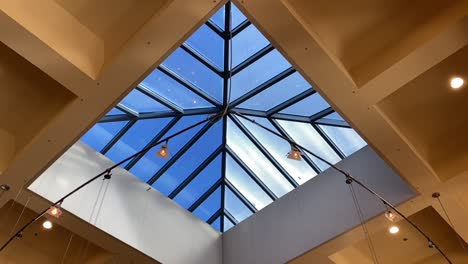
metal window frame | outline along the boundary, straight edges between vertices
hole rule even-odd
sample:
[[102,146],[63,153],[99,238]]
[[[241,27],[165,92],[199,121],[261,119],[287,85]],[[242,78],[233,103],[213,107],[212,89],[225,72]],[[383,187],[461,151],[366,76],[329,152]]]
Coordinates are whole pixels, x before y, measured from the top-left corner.
[[[239,105],[248,100],[295,73],[296,69],[292,66],[249,91],[230,103],[229,98],[229,92],[230,78],[248,67],[275,49],[271,43],[255,53],[231,69],[230,64],[231,41],[237,35],[252,24],[248,19],[244,21],[233,29],[230,28],[232,3],[228,1],[225,6],[225,26],[223,30],[209,19],[205,24],[224,40],[224,64],[222,70],[202,54],[188,44],[182,44],[180,48],[223,79],[223,97],[221,102],[206,92],[163,65],[160,65],[157,69],[167,76],[214,106],[210,107],[184,109],[165,97],[140,84],[135,88],[150,98],[167,107],[171,111],[159,111],[143,113],[139,113],[119,103],[116,108],[126,113],[103,117],[99,122],[108,122],[129,121],[104,147],[101,151],[104,155],[119,141],[138,120],[158,118],[173,118],[147,145],[157,142],[171,130],[180,120],[183,116],[196,115],[211,115],[225,110],[229,113],[222,118],[223,122],[222,143],[187,176],[167,197],[173,199],[182,191],[212,162],[221,155],[221,177],[189,207],[188,211],[192,212],[207,200],[219,187],[221,191],[221,206],[207,221],[210,225],[220,217],[220,231],[224,232],[224,223],[226,219],[235,225],[239,222],[226,208],[225,193],[227,187],[254,214],[258,209],[226,178],[226,162],[229,155],[250,178],[274,201],[279,198],[241,159],[228,145],[227,136],[227,123],[229,118],[234,124],[295,189],[299,185],[284,168],[258,140],[233,114],[238,113],[266,118],[280,134],[291,139],[287,132],[280,125],[277,120],[283,120],[306,123],[310,124],[336,153],[342,160],[345,156],[336,145],[318,125],[324,125],[351,128],[345,121],[324,118],[335,111],[330,107],[311,116],[304,116],[280,113],[283,110],[316,93],[312,87],[272,107],[265,111],[239,108]],[[173,165],[212,127],[213,123],[209,122],[204,126],[150,178],[147,183],[152,185]],[[318,175],[321,171],[309,156],[303,155],[304,160]],[[133,159],[124,168],[130,170],[147,152],[139,155]]]

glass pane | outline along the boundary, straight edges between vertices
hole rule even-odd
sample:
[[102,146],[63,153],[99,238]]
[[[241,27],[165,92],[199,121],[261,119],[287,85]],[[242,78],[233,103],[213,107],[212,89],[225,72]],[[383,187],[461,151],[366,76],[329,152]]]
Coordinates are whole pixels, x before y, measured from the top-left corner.
[[319,126],[343,153],[347,156],[352,154],[367,145],[365,141],[351,128],[338,127],[332,126],[319,125]]
[[195,215],[204,221],[206,221],[213,215],[221,208],[221,187],[218,187],[207,199],[194,210],[193,214]]
[[[306,161],[302,160],[293,160],[287,158],[287,154],[290,152],[291,148],[289,143],[264,129],[244,119],[238,118],[257,139],[291,176],[298,184],[302,184],[317,175],[314,169],[308,165]],[[262,118],[255,118],[255,121],[264,126],[276,132],[278,132],[274,126],[266,119]]]
[[181,108],[188,109],[207,107],[211,107],[212,105],[173,79],[159,70],[155,70],[148,76],[142,81],[141,85],[149,89],[181,107]]
[[231,4],[231,21],[232,25],[231,29],[233,29],[235,28],[247,19],[239,9],[233,4]]
[[227,155],[226,162],[226,177],[241,194],[251,203],[259,210],[263,208],[272,202],[272,200],[258,185],[238,164],[230,155]]
[[163,62],[163,65],[167,67],[174,72],[187,81],[198,87],[222,103],[222,97],[223,93],[222,84],[223,82],[220,76],[215,73],[205,66],[182,49],[178,48]]
[[257,176],[271,190],[279,197],[287,193],[293,189],[293,187],[273,165],[243,133],[230,119],[228,119],[227,128],[227,143],[240,158]]
[[324,118],[336,120],[342,121],[346,121],[336,112],[334,112],[330,114],[324,117]]
[[[107,157],[117,163],[143,149],[157,133],[163,129],[169,122],[172,118],[160,118],[156,119],[147,119],[138,121],[118,140],[106,154]],[[129,161],[120,166],[124,167]]]
[[99,152],[107,145],[110,141],[127,123],[127,121],[123,121],[119,122],[114,122],[96,123],[86,134],[82,136],[81,140],[94,149]]
[[115,115],[117,115],[126,114],[126,113],[116,108],[114,108],[106,114],[106,116]]
[[211,154],[215,151],[215,149],[221,145],[223,132],[222,131],[222,122],[217,122],[182,155],[152,186],[167,196],[185,180],[190,174],[193,171]]
[[218,231],[221,231],[221,217],[216,218],[211,225],[212,227]]
[[[168,160],[168,159],[157,157],[155,153],[160,148],[157,145],[156,147],[147,152],[130,170],[131,174],[132,173],[146,183]],[[204,124],[202,124],[194,128],[183,133],[182,134],[171,139],[169,143],[169,152],[172,154],[176,153],[184,145],[202,128]],[[164,137],[171,135],[193,124],[205,119],[205,116],[185,116],[176,123],[168,132]]]
[[226,217],[224,217],[224,228],[223,232],[225,232],[232,228],[233,226],[234,228],[234,224]]
[[187,44],[196,50],[202,55],[216,65],[220,69],[224,69],[224,40],[217,34],[207,26],[204,23],[186,42]]
[[232,63],[233,63],[232,67],[236,66],[269,44],[269,42],[258,30],[254,25],[250,25],[235,36],[232,40]]
[[225,19],[225,9],[224,5],[210,18],[210,22],[211,21],[218,26],[224,31]]
[[219,155],[208,165],[173,199],[183,207],[187,209],[196,201],[217,181],[221,178],[221,156]]
[[121,102],[121,104],[137,112],[141,113],[146,112],[167,111],[171,111],[170,109],[155,100],[154,100],[136,89],[135,89],[127,95]]
[[[278,120],[279,123],[294,140],[294,141],[308,149],[329,162],[334,164],[341,160],[339,156],[336,153],[320,135],[310,124],[306,123],[296,122],[290,121]],[[320,161],[311,155],[307,153],[314,162],[321,170],[325,170],[330,166]]]
[[281,72],[290,67],[290,64],[286,60],[277,50],[273,50],[248,67],[243,70],[232,77],[231,100],[232,101],[272,78]]
[[317,93],[314,93],[314,94],[302,100],[287,108],[280,112],[281,113],[285,114],[289,114],[301,116],[306,116],[308,117],[313,115],[317,113],[330,107],[326,101]]
[[266,111],[303,92],[312,87],[300,74],[296,72],[279,82],[263,91],[257,95],[251,98],[239,105],[240,108],[244,108],[257,110]]
[[239,222],[243,221],[245,219],[251,215],[252,215],[252,211],[228,188],[226,188],[225,191],[225,209]]

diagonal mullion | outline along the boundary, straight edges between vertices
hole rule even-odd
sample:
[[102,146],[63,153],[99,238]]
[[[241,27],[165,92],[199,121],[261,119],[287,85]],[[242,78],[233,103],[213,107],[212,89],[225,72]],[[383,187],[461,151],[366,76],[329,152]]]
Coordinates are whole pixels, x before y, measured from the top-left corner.
[[183,109],[169,100],[159,95],[143,85],[142,86],[141,84],[137,86],[136,89],[152,99],[160,103],[173,111],[180,113],[183,113],[184,111]]
[[188,211],[192,212],[200,205],[214,192],[223,184],[223,180],[221,177],[217,182],[212,185],[201,197],[188,208]]
[[191,91],[204,99],[215,106],[222,107],[222,105],[213,97],[204,91],[200,88],[193,85],[193,84],[189,83],[186,81],[181,77],[163,65],[160,65],[158,68],[159,70],[177,82]]
[[231,34],[233,39],[237,34],[238,34],[244,30],[246,28],[252,24],[248,19],[244,21],[231,31],[232,32]]
[[199,165],[185,180],[174,190],[170,193],[168,197],[171,199],[175,198],[182,190],[206,168],[221,152],[223,148],[221,147],[223,146],[219,146],[216,150]]
[[221,77],[223,77],[223,72],[222,72],[214,65],[206,59],[205,59],[203,55],[202,55],[197,51],[191,47],[190,46],[189,44],[185,44],[185,43],[180,46],[185,52],[186,52],[197,60],[212,71],[214,72]]
[[224,210],[224,214],[229,221],[234,225],[236,225],[240,222],[226,209]]
[[351,126],[345,121],[332,119],[326,118],[322,118],[314,122],[315,123],[321,125],[331,126],[338,127],[347,128],[351,128]]
[[239,108],[236,107],[231,109],[231,113],[236,113],[253,116],[267,118],[273,118],[283,120],[293,121],[305,123],[310,123],[310,118],[305,116],[294,115],[290,114],[282,114],[278,113],[270,115],[267,114],[267,112],[258,110]]
[[[178,122],[181,118],[181,116],[176,116],[178,117],[173,118],[150,142],[143,148],[146,148],[158,141]],[[128,163],[125,167],[125,169],[129,171],[147,152],[145,152],[138,155]]]
[[265,185],[265,184],[242,160],[230,147],[226,145],[226,151],[230,156],[250,177],[255,183],[259,185],[259,186],[273,201],[279,198]]
[[201,130],[197,132],[194,137],[189,140],[175,155],[171,157],[167,163],[155,173],[151,179],[146,182],[150,185],[151,185],[161,177],[178,159],[188,150],[196,143],[196,141],[204,135],[213,124],[213,122],[208,122],[203,126]]
[[222,207],[216,211],[206,222],[211,225],[217,218],[221,216],[223,212],[223,208]]
[[224,33],[220,27],[211,21],[209,20],[204,24],[207,26],[222,38],[224,38]]
[[125,113],[130,115],[134,117],[138,117],[139,113],[128,107],[120,103],[119,103],[114,107],[124,112]]
[[[138,120],[147,119],[160,118],[177,117],[183,115],[177,112],[171,111],[156,111],[154,112],[148,112],[139,114],[138,117],[136,117],[124,114],[108,116],[104,116],[98,123],[114,122],[121,121]],[[189,109],[184,110],[183,116],[200,115],[209,115],[214,114],[219,112],[219,109],[215,107],[207,107],[203,108]]]
[[258,211],[254,205],[243,195],[242,194],[229,180],[225,179],[225,184],[242,203],[253,213],[255,213]]
[[309,117],[310,121],[310,122],[314,122],[319,119],[323,118],[323,117],[328,115],[334,112],[336,112],[330,107],[329,107],[325,109],[321,111],[320,111]]
[[311,125],[316,131],[326,142],[338,156],[342,159],[344,159],[346,156],[344,154],[338,147],[328,136],[322,129],[315,124],[312,123]]
[[237,126],[262,153],[274,166],[291,184],[294,188],[298,187],[298,184],[294,179],[279,163],[271,154],[255,137],[240,121],[235,117],[231,116],[231,119]]
[[273,44],[269,44],[248,58],[238,65],[234,67],[231,71],[231,75],[233,76],[244,69],[252,64],[261,58],[265,55],[274,50],[274,47],[271,45]]
[[230,105],[233,107],[240,104],[254,96],[267,89],[284,79],[292,74],[296,72],[296,70],[292,67],[290,67],[267,81],[263,83],[258,86],[240,97],[233,101]]
[[105,155],[118,141],[136,122],[138,120],[131,120],[114,136],[111,140],[100,152]]
[[[267,118],[270,122],[276,129],[281,135],[287,138],[292,142],[294,142],[294,140],[281,126],[277,121],[271,118]],[[319,168],[312,160],[308,155],[302,155],[302,157],[305,161],[315,172],[320,173],[321,171]]]
[[309,96],[314,94],[316,91],[312,88],[311,88],[291,98],[276,106],[272,108],[267,111],[267,115],[270,116],[277,113],[294,104]]

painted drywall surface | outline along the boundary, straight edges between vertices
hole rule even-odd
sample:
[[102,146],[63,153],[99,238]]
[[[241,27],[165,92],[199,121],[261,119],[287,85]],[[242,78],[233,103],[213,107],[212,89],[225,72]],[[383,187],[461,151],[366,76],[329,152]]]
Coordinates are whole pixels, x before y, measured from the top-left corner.
[[[63,208],[120,240],[163,263],[191,263],[210,264],[221,263],[222,247],[221,234],[205,223],[154,189],[146,190],[150,187],[122,168],[118,168],[112,171],[113,176],[109,182],[99,179],[66,200],[63,204]],[[30,186],[30,190],[51,201],[55,201],[100,172],[113,165],[113,162],[81,142],[77,142]]]
[[[284,263],[292,259],[355,226],[360,222],[357,215],[349,187],[345,182],[345,177],[333,170],[329,169],[273,203],[227,232],[223,236],[223,264],[251,263],[260,264]],[[408,199],[416,194],[370,147],[365,147],[337,164],[370,187],[378,192],[390,202],[399,203]],[[354,188],[365,217],[369,218],[385,210],[383,204],[356,185]]]

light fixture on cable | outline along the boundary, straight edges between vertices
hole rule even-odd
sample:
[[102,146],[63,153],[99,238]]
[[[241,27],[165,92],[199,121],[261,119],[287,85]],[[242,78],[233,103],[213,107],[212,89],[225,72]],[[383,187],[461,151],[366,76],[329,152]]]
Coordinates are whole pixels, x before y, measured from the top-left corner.
[[399,231],[399,227],[397,226],[391,226],[389,229],[389,233],[392,234],[397,234]]
[[58,204],[53,206],[52,206],[48,209],[47,213],[51,216],[56,217],[54,218],[59,218],[62,214],[63,213],[61,209],[60,210],[61,203]]
[[397,216],[395,213],[390,210],[388,210],[385,212],[385,216],[390,222],[394,222]]
[[302,153],[298,150],[299,149],[291,144],[291,149],[287,156],[287,158],[294,160],[296,160],[300,161],[302,158]]
[[156,156],[163,158],[169,158],[169,152],[168,145],[168,141],[166,141],[161,147],[157,153],[156,152]]

